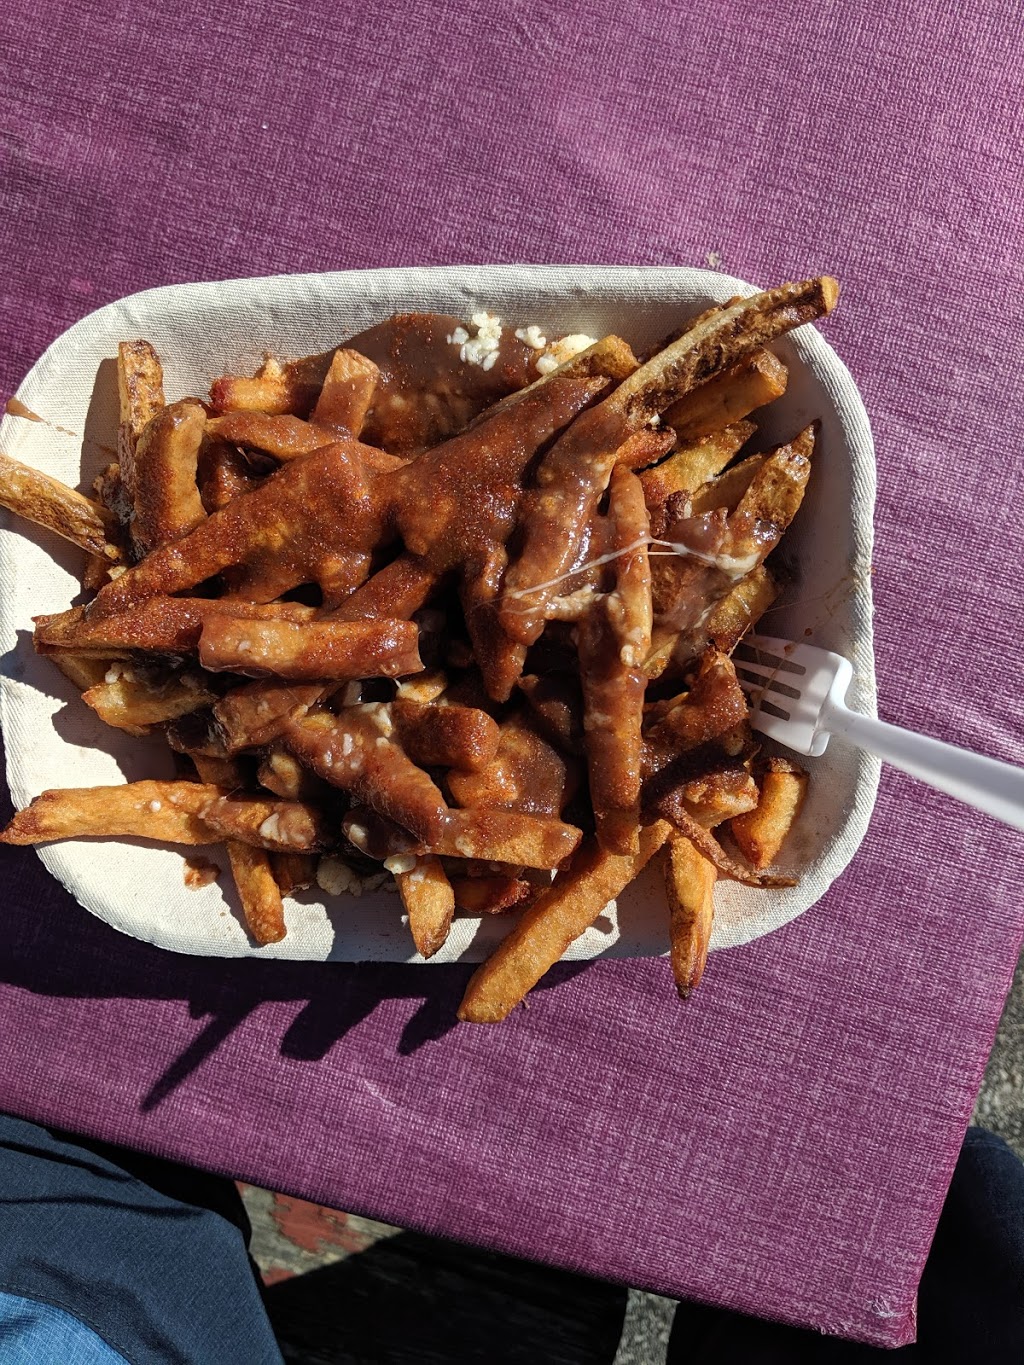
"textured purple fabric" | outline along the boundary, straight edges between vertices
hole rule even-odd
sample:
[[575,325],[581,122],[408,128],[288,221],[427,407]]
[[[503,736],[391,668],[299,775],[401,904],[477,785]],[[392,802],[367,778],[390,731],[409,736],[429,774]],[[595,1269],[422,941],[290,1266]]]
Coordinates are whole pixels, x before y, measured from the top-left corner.
[[[876,430],[880,480],[875,588],[881,709],[890,719],[1021,762],[1020,670],[1006,666],[1020,635],[1024,452],[1017,427],[1024,348],[1017,316],[1022,289],[1021,9],[1007,0],[962,4],[757,2],[567,6],[376,1],[356,7],[247,0],[211,11],[197,0],[64,4],[58,23],[24,0],[10,0],[0,25],[9,59],[2,119],[0,384],[10,391],[46,343],[91,307],[146,286],[193,279],[371,265],[502,260],[706,264],[767,284],[830,268],[846,287],[827,334],[859,379]],[[1024,850],[1019,837],[889,772],[864,849],[824,901],[784,931],[714,958],[698,997],[681,1009],[663,960],[562,968],[500,1029],[450,1025],[465,970],[223,963],[165,955],[120,937],[76,908],[26,850],[5,853],[0,984],[0,1106],[351,1209],[676,1294],[689,1295],[888,1345],[912,1339],[916,1286],[1024,931]]]

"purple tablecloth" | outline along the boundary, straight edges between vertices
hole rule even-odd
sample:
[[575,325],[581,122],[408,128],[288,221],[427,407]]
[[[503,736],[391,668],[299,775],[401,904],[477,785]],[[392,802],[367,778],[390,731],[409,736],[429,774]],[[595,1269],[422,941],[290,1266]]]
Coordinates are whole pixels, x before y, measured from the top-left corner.
[[[281,0],[225,6],[70,2],[42,23],[39,5],[11,0],[0,26],[9,60],[1,128],[2,385],[10,392],[47,342],[90,308],[145,286],[184,280],[371,265],[503,260],[707,264],[767,284],[829,268],[846,286],[828,335],[859,379],[877,434],[880,487],[875,587],[881,708],[892,720],[1022,761],[1019,670],[1007,664],[1019,637],[1024,463],[1017,417],[1024,352],[1017,316],[1022,285],[1021,11],[1008,0],[937,6],[697,0],[671,17],[663,4],[544,7],[523,3],[307,5]],[[120,937],[70,902],[27,850],[5,852],[0,967],[0,1106],[391,1221],[888,1345],[912,1339],[916,1286],[1024,931],[1024,847],[1017,835],[887,772],[867,843],[827,898],[796,923],[750,946],[714,956],[699,996],[681,1009],[665,961],[610,962],[561,971],[501,1028],[451,1027],[464,969],[226,964],[165,955]]]

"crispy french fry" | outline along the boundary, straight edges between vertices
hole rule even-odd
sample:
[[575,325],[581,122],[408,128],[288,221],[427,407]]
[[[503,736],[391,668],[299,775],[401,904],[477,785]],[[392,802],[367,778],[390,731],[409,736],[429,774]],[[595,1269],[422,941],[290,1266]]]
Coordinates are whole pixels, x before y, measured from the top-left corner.
[[680,792],[675,791],[657,805],[658,813],[670,822],[678,832],[689,840],[705,859],[712,863],[720,875],[749,886],[760,887],[786,887],[796,885],[795,879],[788,876],[750,870],[730,855],[707,828],[689,812]]
[[599,844],[613,853],[632,854],[639,846],[643,703],[646,677],[641,666],[651,647],[651,574],[647,543],[649,524],[642,488],[636,476],[620,466],[612,473],[607,523],[609,552],[615,555],[611,565],[615,590],[596,599],[577,626],[590,792]]
[[618,896],[668,838],[672,828],[662,820],[641,830],[638,852],[627,855],[608,853],[591,840],[579,853],[569,871],[560,875],[527,911],[491,957],[478,968],[471,979],[459,1010],[460,1021],[491,1024],[502,1020],[554,964],[560,959],[570,944],[592,924],[610,900]]
[[0,836],[0,842],[19,845],[43,843],[61,839],[88,836],[114,838],[131,836],[171,843],[198,845],[220,842],[222,837],[200,818],[200,810],[222,794],[220,788],[185,782],[142,781],[121,786],[46,791],[17,813]]
[[536,888],[527,880],[510,876],[491,875],[478,877],[450,877],[457,908],[474,915],[503,913],[519,905],[533,894]]
[[[255,941],[261,945],[282,940],[286,931],[280,884],[271,858],[309,857],[304,854],[268,854],[265,849],[251,846],[236,839],[228,839],[225,844],[232,875],[242,907],[247,927]],[[194,753],[192,757],[201,782],[214,783],[229,790],[240,784],[240,774],[235,763],[229,760],[214,759]]]
[[337,716],[322,713],[287,722],[282,738],[287,748],[316,774],[333,785],[351,793],[353,801],[370,806],[411,831],[431,849],[446,827],[448,811],[444,796],[426,772],[411,761],[393,737],[393,724],[385,709],[370,705],[349,707]]
[[436,668],[404,679],[399,682],[396,695],[398,700],[425,705],[439,699],[449,687],[449,679],[446,673]]
[[760,799],[755,809],[731,819],[730,829],[742,853],[755,868],[763,869],[773,862],[798,816],[806,794],[809,779],[806,772],[787,759],[772,757],[767,760],[766,770],[761,781]]
[[473,772],[481,769],[496,757],[502,732],[495,720],[478,708],[457,705],[418,704],[410,701],[397,700],[390,704],[389,712],[398,740],[409,757],[422,767],[452,767]]
[[83,699],[107,725],[134,733],[146,733],[148,727],[179,718],[212,703],[217,695],[204,686],[202,674],[192,672],[170,676],[159,684],[134,674],[123,673],[94,685],[83,693]]
[[254,468],[252,463],[238,446],[217,438],[210,438],[211,423],[207,421],[207,438],[200,453],[198,468],[198,483],[203,506],[207,513],[215,513],[229,504],[233,499],[258,487],[266,475]]
[[[338,430],[289,415],[274,415],[250,411],[233,411],[208,420],[207,432],[218,439],[264,453],[282,461],[292,460],[337,442],[339,438]],[[367,467],[385,472],[402,466],[407,461],[369,445],[359,444],[360,458]]]
[[417,951],[426,959],[434,955],[443,945],[448,935],[454,914],[455,900],[453,889],[437,857],[427,855],[409,858],[413,866],[394,871],[394,875],[408,919],[410,931]]
[[246,684],[227,693],[215,707],[213,712],[217,731],[229,754],[271,743],[283,735],[290,721],[304,716],[330,690],[319,683],[307,684],[284,683],[272,678]]
[[119,531],[115,519],[104,507],[50,476],[0,453],[0,504],[21,517],[43,527],[111,564],[121,564],[124,555],[118,545]]
[[644,420],[662,412],[714,376],[740,362],[782,334],[829,313],[838,301],[838,282],[826,276],[788,284],[710,310],[695,321],[684,334],[623,381],[613,396],[617,410],[642,413]]
[[243,409],[274,415],[293,414],[303,417],[307,415],[320,393],[333,356],[333,350],[322,354],[284,363],[272,357],[267,357],[257,374],[251,378],[226,375],[215,381],[211,388],[211,403],[218,414]]
[[731,653],[745,633],[752,628],[774,601],[779,589],[770,571],[762,564],[737,583],[730,593],[719,602],[710,615],[706,624],[707,635],[716,648],[725,653]]
[[698,675],[691,690],[665,703],[655,725],[648,730],[647,738],[650,743],[663,746],[673,755],[694,749],[715,739],[745,722],[748,715],[748,704],[731,659],[714,649],[709,649],[703,657]]
[[752,423],[739,421],[720,431],[685,444],[661,463],[643,471],[639,476],[648,508],[653,512],[675,494],[682,493],[693,494],[710,480],[714,479],[736,454],[756,429]]
[[119,410],[118,455],[121,475],[127,476],[132,467],[138,439],[145,427],[164,405],[163,374],[159,357],[150,343],[143,340],[119,343],[117,359]]
[[68,650],[55,650],[49,655],[57,667],[79,690],[83,692],[104,682],[112,661],[95,655],[81,654]]
[[331,428],[338,428],[357,437],[362,429],[376,390],[380,371],[373,361],[353,350],[339,348],[334,354],[320,394],[311,414],[311,422]]
[[302,802],[270,799],[258,796],[218,791],[218,795],[201,808],[200,814],[203,821],[223,838],[278,852],[310,852],[325,849],[332,842],[325,817],[317,807]]
[[499,727],[495,726],[494,751],[490,761],[477,765],[476,771],[466,771],[468,764],[456,765],[463,770],[448,773],[448,788],[453,799],[463,807],[496,807],[558,817],[579,786],[579,767],[537,734],[524,718],[512,717]]
[[131,537],[135,550],[140,555],[189,533],[207,517],[197,484],[198,456],[204,433],[206,416],[201,404],[185,400],[160,408],[146,425],[136,440],[134,458],[128,468],[122,468],[125,486],[132,503]]
[[253,677],[270,675],[299,682],[327,679],[338,681],[374,677],[393,677],[417,672],[423,667],[418,650],[418,627],[411,621],[384,620],[339,622],[327,620],[305,621],[238,619],[214,611],[206,616],[198,644],[200,665],[213,672],[229,671]]
[[718,768],[682,783],[679,789],[679,794],[687,810],[706,828],[713,828],[727,820],[753,810],[758,802],[758,789],[753,777],[744,767],[735,764]]
[[270,855],[262,848],[253,847],[235,840],[228,840],[227,845],[230,867],[241,902],[247,927],[257,943],[263,945],[277,942],[285,937],[286,929],[282,896],[273,868]]
[[680,442],[691,441],[720,430],[784,394],[788,380],[787,367],[770,351],[761,348],[741,362],[700,385],[665,411],[663,421],[675,430]]
[[[458,809],[447,811],[437,834],[429,841],[418,842],[407,821],[403,829],[387,828],[389,822],[357,808],[344,817],[343,826],[346,836],[359,851],[381,859],[401,853],[435,853],[440,856],[469,859],[549,870],[555,869],[574,853],[582,836],[581,830],[558,819],[496,808]],[[383,825],[385,831],[382,840],[377,835]]]
[[256,604],[237,599],[179,598],[156,596],[118,614],[106,615],[85,612],[80,606],[58,614],[36,618],[35,649],[41,653],[65,650],[115,657],[137,650],[178,655],[195,653],[198,648],[204,624],[214,615],[245,622],[272,621],[309,622],[315,615],[314,609],[298,603]]
[[692,494],[690,505],[691,515],[697,516],[721,507],[733,511],[749,488],[752,481],[762,468],[767,457],[763,454],[756,454],[746,458],[700,486]]
[[143,781],[120,786],[51,790],[43,793],[15,816],[0,837],[0,843],[33,844],[66,838],[90,836],[109,837],[134,836],[171,843],[208,844],[235,837],[251,845],[285,852],[314,850],[327,845],[326,829],[317,811],[300,803],[237,796],[214,784],[171,781]]
[[666,889],[670,913],[671,966],[680,998],[686,999],[700,983],[705,967],[713,920],[714,904],[713,896],[717,875],[715,867],[684,837],[674,834],[669,840],[669,857],[666,863]]
[[315,776],[286,749],[280,744],[272,744],[265,753],[259,765],[257,774],[260,784],[280,797],[291,800],[311,801],[322,800],[330,791],[330,786]]

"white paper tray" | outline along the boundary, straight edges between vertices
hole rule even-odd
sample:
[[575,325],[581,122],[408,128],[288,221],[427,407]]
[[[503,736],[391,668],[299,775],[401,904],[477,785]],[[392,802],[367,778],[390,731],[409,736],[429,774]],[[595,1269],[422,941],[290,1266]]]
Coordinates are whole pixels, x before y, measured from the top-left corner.
[[[129,296],[86,317],[58,338],[27,375],[17,397],[48,424],[7,416],[0,427],[0,449],[85,490],[111,455],[117,424],[115,364],[117,341],[145,337],[163,357],[168,398],[203,393],[221,372],[251,373],[267,350],[288,357],[321,351],[397,311],[422,310],[466,315],[485,308],[515,327],[537,322],[546,334],[617,332],[639,347],[663,338],[691,314],[753,287],[713,272],[680,268],[490,266],[362,271],[173,286]],[[849,701],[858,710],[874,713],[870,570],[875,475],[871,435],[863,405],[847,370],[813,327],[803,327],[775,347],[791,368],[790,386],[762,424],[769,436],[784,440],[815,417],[822,426],[809,492],[785,543],[799,579],[764,624],[771,635],[804,637],[852,658],[857,672]],[[411,948],[397,895],[332,898],[312,891],[286,903],[288,934],[280,943],[257,949],[247,937],[229,874],[197,892],[183,886],[182,852],[131,841],[84,840],[54,844],[38,850],[45,867],[90,911],[128,935],[183,953],[299,959],[421,961]],[[0,696],[10,788],[19,808],[47,787],[100,785],[173,774],[164,743],[134,739],[103,725],[49,661],[33,654],[32,616],[64,610],[78,591],[81,553],[55,537],[3,513],[0,522],[0,643],[4,652]],[[813,905],[850,860],[864,836],[879,779],[876,761],[834,742],[821,760],[811,760],[810,795],[787,852],[788,864],[801,873],[797,888],[767,891],[719,883],[712,948],[734,947],[781,926]],[[659,874],[648,871],[568,950],[568,959],[662,954],[667,948],[667,913]],[[500,916],[458,919],[435,963],[484,958],[511,922]]]

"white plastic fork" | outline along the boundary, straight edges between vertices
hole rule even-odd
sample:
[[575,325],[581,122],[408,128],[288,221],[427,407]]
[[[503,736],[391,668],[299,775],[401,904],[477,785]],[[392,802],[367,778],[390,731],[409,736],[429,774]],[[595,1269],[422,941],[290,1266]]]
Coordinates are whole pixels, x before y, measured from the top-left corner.
[[754,728],[800,754],[821,756],[834,734],[938,789],[1018,829],[1024,830],[1024,770],[852,711],[844,702],[854,672],[850,660],[815,646],[752,634],[743,641],[734,660],[740,680],[752,697],[751,722]]

